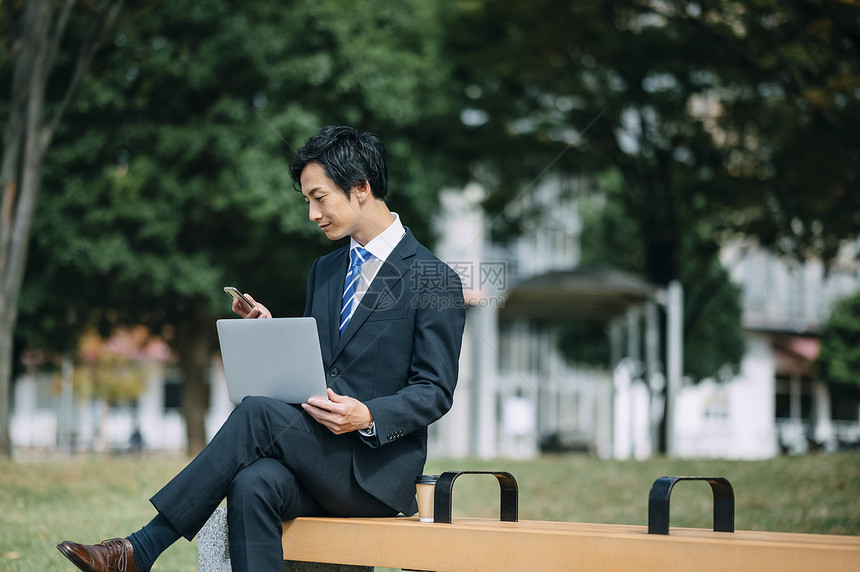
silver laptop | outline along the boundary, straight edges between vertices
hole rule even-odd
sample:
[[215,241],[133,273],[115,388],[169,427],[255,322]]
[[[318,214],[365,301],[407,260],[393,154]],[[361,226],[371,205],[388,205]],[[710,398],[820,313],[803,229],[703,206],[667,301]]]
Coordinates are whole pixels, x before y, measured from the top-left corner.
[[233,403],[239,403],[246,396],[260,396],[269,397],[289,403],[302,403],[312,396],[326,397],[326,384],[316,322],[312,317],[295,318],[253,319],[221,319],[216,322],[229,397]]

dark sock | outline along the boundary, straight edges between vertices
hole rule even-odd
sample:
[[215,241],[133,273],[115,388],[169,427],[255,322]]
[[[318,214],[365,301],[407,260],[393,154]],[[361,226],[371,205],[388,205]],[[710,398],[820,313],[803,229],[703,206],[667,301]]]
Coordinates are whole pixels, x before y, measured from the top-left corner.
[[133,547],[133,555],[135,563],[140,572],[149,572],[152,566],[161,553],[178,540],[181,536],[172,526],[165,517],[158,513],[150,523],[128,537]]

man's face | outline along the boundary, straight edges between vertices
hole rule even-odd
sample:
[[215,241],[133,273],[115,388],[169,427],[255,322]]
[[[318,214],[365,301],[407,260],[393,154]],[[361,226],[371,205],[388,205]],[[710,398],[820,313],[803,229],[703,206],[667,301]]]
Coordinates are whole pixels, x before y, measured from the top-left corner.
[[301,174],[300,180],[302,193],[309,206],[309,219],[317,224],[330,240],[336,240],[352,234],[356,230],[359,217],[359,205],[354,193],[350,192],[348,197],[326,174],[324,169],[319,163],[311,162],[306,165]]

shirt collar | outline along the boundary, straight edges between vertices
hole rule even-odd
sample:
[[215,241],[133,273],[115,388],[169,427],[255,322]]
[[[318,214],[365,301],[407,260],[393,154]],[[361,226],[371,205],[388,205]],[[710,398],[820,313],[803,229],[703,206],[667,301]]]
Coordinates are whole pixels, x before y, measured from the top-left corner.
[[[401,222],[398,213],[392,213],[394,217],[394,221],[383,231],[364,246],[365,249],[376,258],[382,261],[386,260],[405,234],[405,228]],[[350,250],[358,246],[362,246],[352,238],[350,240]]]

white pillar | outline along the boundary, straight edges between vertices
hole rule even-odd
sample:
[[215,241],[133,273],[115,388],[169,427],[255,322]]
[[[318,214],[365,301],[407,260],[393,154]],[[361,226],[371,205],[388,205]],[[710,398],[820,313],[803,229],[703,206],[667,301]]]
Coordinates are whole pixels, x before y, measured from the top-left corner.
[[61,372],[61,384],[58,411],[58,447],[62,455],[69,455],[72,451],[72,435],[74,424],[73,414],[74,410],[73,389],[73,381],[74,367],[72,357],[67,353],[62,357]]
[[635,458],[640,457],[638,433],[639,427],[637,421],[640,411],[641,403],[636,398],[635,384],[640,379],[641,367],[641,345],[640,324],[641,310],[637,307],[629,307],[626,313],[627,345],[627,354],[630,364],[630,370],[628,408],[628,426],[631,454]]
[[494,304],[488,304],[484,307],[478,307],[473,310],[475,333],[473,350],[474,354],[474,367],[473,384],[470,402],[474,412],[472,433],[473,437],[473,453],[480,458],[492,458],[496,456],[496,435],[498,426],[496,411],[498,369],[497,361],[499,337],[498,330],[498,310]]
[[831,415],[831,408],[829,391],[825,383],[819,381],[815,383],[814,388],[815,423],[814,436],[816,442],[822,444],[825,450],[835,450],[836,446],[834,435],[834,430]]
[[624,357],[613,370],[613,456],[617,459],[628,459],[633,453],[632,431],[633,419],[630,413],[633,401],[632,382],[632,360]]
[[674,280],[668,285],[667,292],[667,389],[666,414],[666,434],[667,454],[672,457],[676,452],[674,430],[675,400],[681,388],[681,381],[683,373],[683,288],[679,281]]
[[665,378],[663,377],[662,366],[659,356],[659,317],[657,304],[652,299],[645,303],[645,356],[647,385],[649,392],[649,427],[650,449],[653,455],[659,448],[659,423],[664,410],[662,392],[665,386]]

